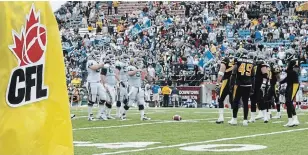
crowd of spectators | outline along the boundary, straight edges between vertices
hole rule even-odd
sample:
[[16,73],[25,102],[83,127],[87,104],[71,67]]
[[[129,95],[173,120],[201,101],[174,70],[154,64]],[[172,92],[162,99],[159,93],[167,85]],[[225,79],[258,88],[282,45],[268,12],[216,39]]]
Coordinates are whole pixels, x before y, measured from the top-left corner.
[[[254,1],[240,2],[225,1],[205,2],[139,2],[146,3],[145,7],[133,11],[120,14],[119,6],[129,2],[119,2],[115,1],[99,2],[73,1],[65,4],[55,13],[62,37],[63,51],[66,66],[67,84],[80,86],[84,84],[87,75],[86,68],[87,55],[94,49],[100,50],[103,56],[106,50],[111,49],[117,57],[124,53],[134,56],[142,56],[147,68],[149,77],[148,81],[161,81],[176,85],[198,85],[204,81],[215,81],[221,59],[229,49],[235,50],[242,47],[248,50],[265,51],[272,57],[278,57],[280,53],[290,48],[301,51],[301,62],[307,62],[308,43],[307,39],[308,29],[306,12],[299,12],[295,9],[304,2],[294,1],[258,2]],[[171,14],[172,10],[183,10],[183,14]],[[136,25],[141,25],[141,31],[135,32]]]

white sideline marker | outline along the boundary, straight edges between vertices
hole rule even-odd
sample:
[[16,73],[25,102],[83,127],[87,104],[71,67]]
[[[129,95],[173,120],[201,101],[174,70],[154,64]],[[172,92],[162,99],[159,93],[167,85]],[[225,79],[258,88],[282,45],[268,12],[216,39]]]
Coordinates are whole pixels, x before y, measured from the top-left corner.
[[242,139],[246,138],[257,137],[271,135],[286,133],[300,131],[308,130],[308,128],[298,128],[300,129],[296,129],[280,131],[268,133],[258,134],[243,136],[234,137],[228,138],[223,138],[214,140],[200,141],[201,142],[184,143],[175,145],[157,146],[159,147],[145,148],[141,149],[129,150],[114,152],[98,154],[92,154],[95,155],[104,155],[119,154],[124,153],[137,152],[150,150],[163,149],[168,148],[181,147],[189,145],[203,144],[206,143],[218,142],[232,140]]

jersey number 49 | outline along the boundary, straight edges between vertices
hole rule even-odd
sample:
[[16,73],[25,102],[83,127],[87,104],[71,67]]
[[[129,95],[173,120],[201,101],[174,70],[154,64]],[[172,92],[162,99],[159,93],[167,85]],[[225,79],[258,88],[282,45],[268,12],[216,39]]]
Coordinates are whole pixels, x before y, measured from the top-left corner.
[[253,67],[253,65],[248,63],[241,63],[241,64],[238,69],[238,72],[240,72],[242,76],[246,75],[247,76],[251,76],[251,72]]

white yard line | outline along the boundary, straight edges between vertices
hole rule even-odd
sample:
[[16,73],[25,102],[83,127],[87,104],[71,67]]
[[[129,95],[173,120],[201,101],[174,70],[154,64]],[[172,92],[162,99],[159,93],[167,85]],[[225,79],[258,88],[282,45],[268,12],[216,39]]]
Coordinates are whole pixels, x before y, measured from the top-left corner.
[[277,124],[278,123],[282,123],[286,121],[274,121],[271,123]]
[[218,142],[232,140],[242,139],[246,138],[257,137],[271,135],[286,133],[293,132],[308,130],[308,128],[300,128],[298,129],[294,129],[290,130],[280,131],[268,133],[255,134],[253,135],[242,136],[227,138],[222,138],[214,140],[210,140],[197,142],[185,143],[174,145],[159,146],[157,147],[147,148],[131,150],[120,151],[107,153],[97,154],[92,154],[95,155],[105,155],[118,154],[125,153],[138,152],[142,151],[153,150],[169,148],[181,147],[191,145],[202,144],[207,143]]
[[199,121],[208,120],[218,119],[216,118],[208,118],[206,119],[194,119],[179,121],[172,121],[174,120],[169,121],[165,120],[166,121],[152,122],[144,123],[132,124],[122,125],[114,126],[94,127],[77,128],[73,129],[73,131],[82,130],[100,129],[119,128],[127,127],[138,126],[148,125],[157,124],[174,123],[183,123]]

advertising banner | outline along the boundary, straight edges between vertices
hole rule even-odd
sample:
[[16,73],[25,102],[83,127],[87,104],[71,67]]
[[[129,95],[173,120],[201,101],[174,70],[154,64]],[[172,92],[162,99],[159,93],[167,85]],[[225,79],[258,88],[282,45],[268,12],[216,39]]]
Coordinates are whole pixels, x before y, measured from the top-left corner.
[[200,95],[200,91],[201,87],[199,86],[180,86],[176,88],[179,90],[179,96],[181,96],[181,98],[185,100],[189,98],[190,96],[192,100],[193,99],[197,101],[197,103],[200,103],[201,96]]

